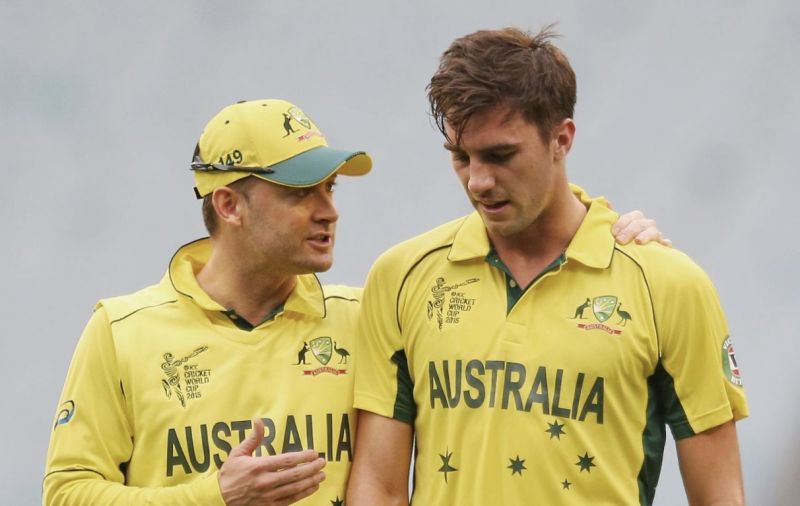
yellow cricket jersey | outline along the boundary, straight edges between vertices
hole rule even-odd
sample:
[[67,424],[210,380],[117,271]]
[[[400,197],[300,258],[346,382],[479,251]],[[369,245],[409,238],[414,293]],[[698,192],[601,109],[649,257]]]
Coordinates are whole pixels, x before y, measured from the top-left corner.
[[100,301],[79,342],[68,373],[50,441],[44,485],[44,504],[134,504],[205,505],[222,504],[216,473],[230,451],[252,432],[252,418],[263,418],[266,434],[255,456],[314,449],[327,460],[326,479],[315,494],[297,504],[320,505],[342,504],[350,467],[355,426],[352,405],[354,330],[359,307],[360,289],[344,287],[322,287],[314,275],[299,276],[295,290],[277,312],[255,328],[208,297],[194,277],[207,260],[211,246],[206,239],[181,247],[160,283],[127,296]]
[[669,425],[676,438],[688,437],[749,413],[725,320],[714,287],[702,270],[680,251],[656,245],[617,246],[609,230],[617,216],[602,199],[591,200],[575,188],[590,209],[566,251],[524,290],[518,287],[491,246],[477,212],[389,249],[376,263],[368,276],[358,336],[359,364],[356,372],[355,407],[414,424],[416,439],[413,503],[423,505],[501,504],[506,505],[627,505],[652,503],[665,445],[665,425]]

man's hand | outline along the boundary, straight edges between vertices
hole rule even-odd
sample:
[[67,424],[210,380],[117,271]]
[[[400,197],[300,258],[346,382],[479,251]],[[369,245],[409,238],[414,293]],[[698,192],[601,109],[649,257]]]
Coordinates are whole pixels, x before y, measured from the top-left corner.
[[325,465],[325,460],[319,457],[318,453],[312,450],[265,457],[253,457],[252,454],[261,442],[264,434],[264,425],[260,419],[254,419],[253,424],[254,432],[231,451],[227,460],[219,470],[218,478],[222,496],[227,506],[234,506],[254,504],[265,505],[289,505],[310,495],[318,489],[325,476],[321,470]]
[[623,245],[629,243],[632,239],[638,244],[644,244],[654,241],[666,246],[672,246],[672,241],[665,237],[657,227],[655,220],[649,219],[639,210],[634,210],[621,216],[613,226],[611,230],[617,242]]

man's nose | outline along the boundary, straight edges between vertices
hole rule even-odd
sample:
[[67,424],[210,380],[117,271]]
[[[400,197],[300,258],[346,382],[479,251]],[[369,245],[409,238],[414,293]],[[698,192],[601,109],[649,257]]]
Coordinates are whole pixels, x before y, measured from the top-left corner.
[[494,187],[495,181],[493,174],[486,165],[478,161],[471,161],[469,169],[469,178],[467,183],[467,187],[470,192],[475,195],[479,195],[488,191]]
[[323,191],[319,195],[314,217],[316,221],[337,222],[339,215],[334,203],[333,194],[327,191]]

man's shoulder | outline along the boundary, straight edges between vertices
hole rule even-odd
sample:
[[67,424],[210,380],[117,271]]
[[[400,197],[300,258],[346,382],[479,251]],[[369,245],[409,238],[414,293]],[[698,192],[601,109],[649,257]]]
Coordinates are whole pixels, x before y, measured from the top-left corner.
[[451,247],[457,234],[469,216],[469,214],[438,226],[423,233],[394,245],[383,253],[376,261],[376,265],[390,265],[397,268],[410,267],[424,257],[435,251],[446,249]]
[[360,303],[362,296],[363,288],[344,285],[323,285],[323,291],[326,302],[333,300],[340,300],[345,302]]
[[96,303],[95,310],[102,308],[108,316],[109,322],[113,324],[145,309],[164,306],[172,303],[177,302],[177,294],[172,287],[166,275],[159,283],[145,287],[135,292],[123,295],[101,299]]
[[654,243],[643,245],[631,244],[625,245],[615,245],[616,251],[639,268],[649,284],[662,289],[679,289],[699,283],[711,283],[710,279],[703,269],[690,257],[681,250]]

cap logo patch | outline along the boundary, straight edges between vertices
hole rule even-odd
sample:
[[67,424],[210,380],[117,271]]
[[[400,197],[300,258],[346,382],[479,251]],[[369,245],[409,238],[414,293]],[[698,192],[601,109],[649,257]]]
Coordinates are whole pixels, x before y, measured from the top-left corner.
[[311,121],[298,107],[292,107],[288,110],[288,114],[296,121],[307,129],[311,128]]
[[316,130],[310,130],[305,133],[297,137],[297,141],[300,142],[305,141],[314,137],[320,137],[324,139],[324,137],[320,131]]

